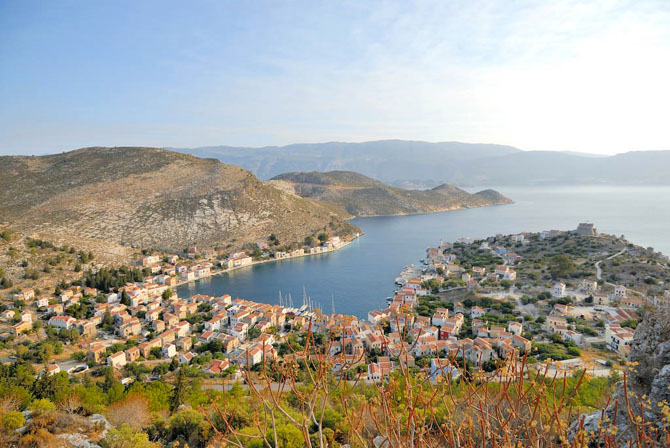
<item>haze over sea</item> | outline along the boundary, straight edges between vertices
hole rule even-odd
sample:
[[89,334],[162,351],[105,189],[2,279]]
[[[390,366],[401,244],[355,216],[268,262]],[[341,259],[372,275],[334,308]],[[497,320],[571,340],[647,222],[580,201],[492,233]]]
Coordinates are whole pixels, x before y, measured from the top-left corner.
[[233,296],[271,304],[278,303],[279,291],[283,296],[292,295],[294,304],[302,304],[303,286],[313,301],[322,305],[323,312],[331,313],[331,297],[337,312],[365,317],[370,310],[385,307],[385,297],[393,294],[394,280],[406,265],[417,264],[425,255],[425,248],[438,244],[440,240],[453,241],[460,237],[482,238],[500,233],[534,232],[551,229],[572,230],[581,222],[593,222],[600,232],[622,235],[634,243],[670,254],[670,187],[627,187],[593,186],[589,187],[545,187],[495,188],[516,202],[510,205],[409,216],[358,218],[351,221],[363,230],[365,235],[344,249],[332,253],[258,265],[178,287],[178,294],[185,297],[194,294],[219,295],[227,293]]

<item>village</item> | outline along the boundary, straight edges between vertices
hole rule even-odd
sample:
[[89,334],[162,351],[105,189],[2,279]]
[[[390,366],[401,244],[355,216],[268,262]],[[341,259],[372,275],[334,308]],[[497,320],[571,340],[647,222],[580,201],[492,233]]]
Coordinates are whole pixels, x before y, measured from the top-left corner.
[[[595,375],[608,376],[612,367],[624,362],[640,315],[653,307],[667,309],[670,305],[670,293],[644,294],[631,287],[603,281],[601,263],[633,250],[626,245],[603,252],[599,244],[593,246],[599,258],[583,263],[590,271],[580,271],[571,258],[556,260],[555,253],[546,267],[538,262],[538,246],[600,239],[592,226],[582,224],[573,232],[552,231],[492,237],[482,240],[463,239],[429,248],[420,267],[408,266],[396,280],[396,291],[385,308],[368,312],[367,320],[348,315],[324,313],[306,299],[301,306],[285,303],[274,305],[253,302],[228,295],[178,297],[173,288],[182,283],[206,277],[220,271],[247,266],[255,262],[247,252],[238,252],[216,262],[206,261],[209,253],[192,248],[182,257],[170,254],[146,255],[135,261],[135,272],[147,273],[142,279],[111,288],[104,271],[88,274],[87,281],[57,290],[58,295],[36,295],[32,289],[17,291],[0,316],[9,327],[14,346],[35,348],[31,351],[24,349],[12,358],[38,352],[45,330],[66,344],[59,352],[39,359],[47,374],[65,370],[72,376],[109,365],[127,382],[132,381],[130,372],[165,373],[167,365],[189,367],[195,376],[241,380],[269,363],[291,357],[316,362],[328,361],[333,374],[370,382],[382,381],[401,367],[425,372],[434,380],[447,377],[454,379],[467,372],[494,372],[512,358],[523,359],[529,367],[544,365],[558,373],[584,369]],[[313,249],[328,251],[347,244],[334,238]],[[319,335],[309,352],[299,352],[309,334]],[[278,259],[306,254],[304,248],[273,255]]]

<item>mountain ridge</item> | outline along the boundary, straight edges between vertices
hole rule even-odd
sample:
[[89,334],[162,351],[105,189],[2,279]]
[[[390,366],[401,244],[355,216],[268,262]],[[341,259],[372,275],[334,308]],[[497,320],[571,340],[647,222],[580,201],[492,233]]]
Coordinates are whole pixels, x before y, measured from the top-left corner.
[[194,148],[177,148],[176,151],[214,158],[246,168],[262,179],[268,179],[283,173],[339,170],[354,171],[395,186],[433,187],[445,182],[461,186],[497,185],[502,186],[585,185],[670,185],[670,180],[662,167],[670,165],[670,151],[633,151],[610,156],[595,157],[593,154],[555,151],[525,151],[505,145],[452,142],[429,142],[394,140],[381,140],[357,143],[336,142],[299,144],[256,148],[213,146]]
[[443,184],[431,190],[407,190],[385,184],[379,181],[355,172],[338,170],[325,172],[301,172],[285,173],[274,177],[268,182],[275,183],[279,187],[305,198],[309,198],[335,205],[356,216],[382,216],[427,213],[475,207],[506,204],[512,201],[494,190],[487,190],[472,194],[452,185]]

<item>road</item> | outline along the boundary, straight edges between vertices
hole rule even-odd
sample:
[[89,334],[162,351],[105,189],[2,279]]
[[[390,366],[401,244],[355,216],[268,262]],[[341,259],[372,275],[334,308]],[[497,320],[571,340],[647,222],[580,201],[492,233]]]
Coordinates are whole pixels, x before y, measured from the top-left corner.
[[602,280],[602,270],[600,267],[601,262],[607,260],[609,260],[623,254],[627,249],[625,248],[623,249],[617,253],[610,256],[603,260],[601,260],[595,263],[596,271],[596,276],[598,280]]

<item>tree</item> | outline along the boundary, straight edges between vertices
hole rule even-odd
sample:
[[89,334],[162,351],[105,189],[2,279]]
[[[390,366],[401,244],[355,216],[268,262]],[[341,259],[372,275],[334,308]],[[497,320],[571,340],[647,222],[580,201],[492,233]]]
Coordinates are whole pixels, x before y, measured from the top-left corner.
[[186,401],[187,389],[186,379],[184,373],[183,368],[180,368],[178,372],[176,385],[173,391],[170,404],[170,408],[172,412],[176,411],[180,405]]
[[174,294],[173,290],[169,288],[162,293],[162,299],[166,301],[171,298]]
[[111,367],[107,367],[105,370],[105,378],[103,388],[107,394],[107,403],[113,403],[120,400],[123,396],[124,391],[124,387],[116,378],[114,374],[114,369]]
[[558,254],[551,258],[550,263],[549,269],[551,274],[554,279],[561,278],[565,278],[569,276],[575,269],[575,265],[571,258],[564,254]]
[[129,306],[131,305],[130,297],[124,289],[121,294],[121,296],[120,303],[124,305]]
[[318,238],[321,243],[323,243],[327,242],[329,238],[328,234],[324,233],[320,233],[317,238]]
[[202,414],[194,410],[186,410],[175,415],[171,418],[169,427],[170,435],[170,439],[180,441],[180,446],[184,446],[182,442],[187,443],[189,447],[193,448],[204,447],[209,437],[209,433],[210,427],[204,418]]
[[101,321],[103,328],[108,328],[112,326],[113,326],[113,319],[109,310],[106,310]]
[[12,287],[13,286],[13,282],[9,279],[6,277],[2,277],[0,280],[0,289],[7,289]]

